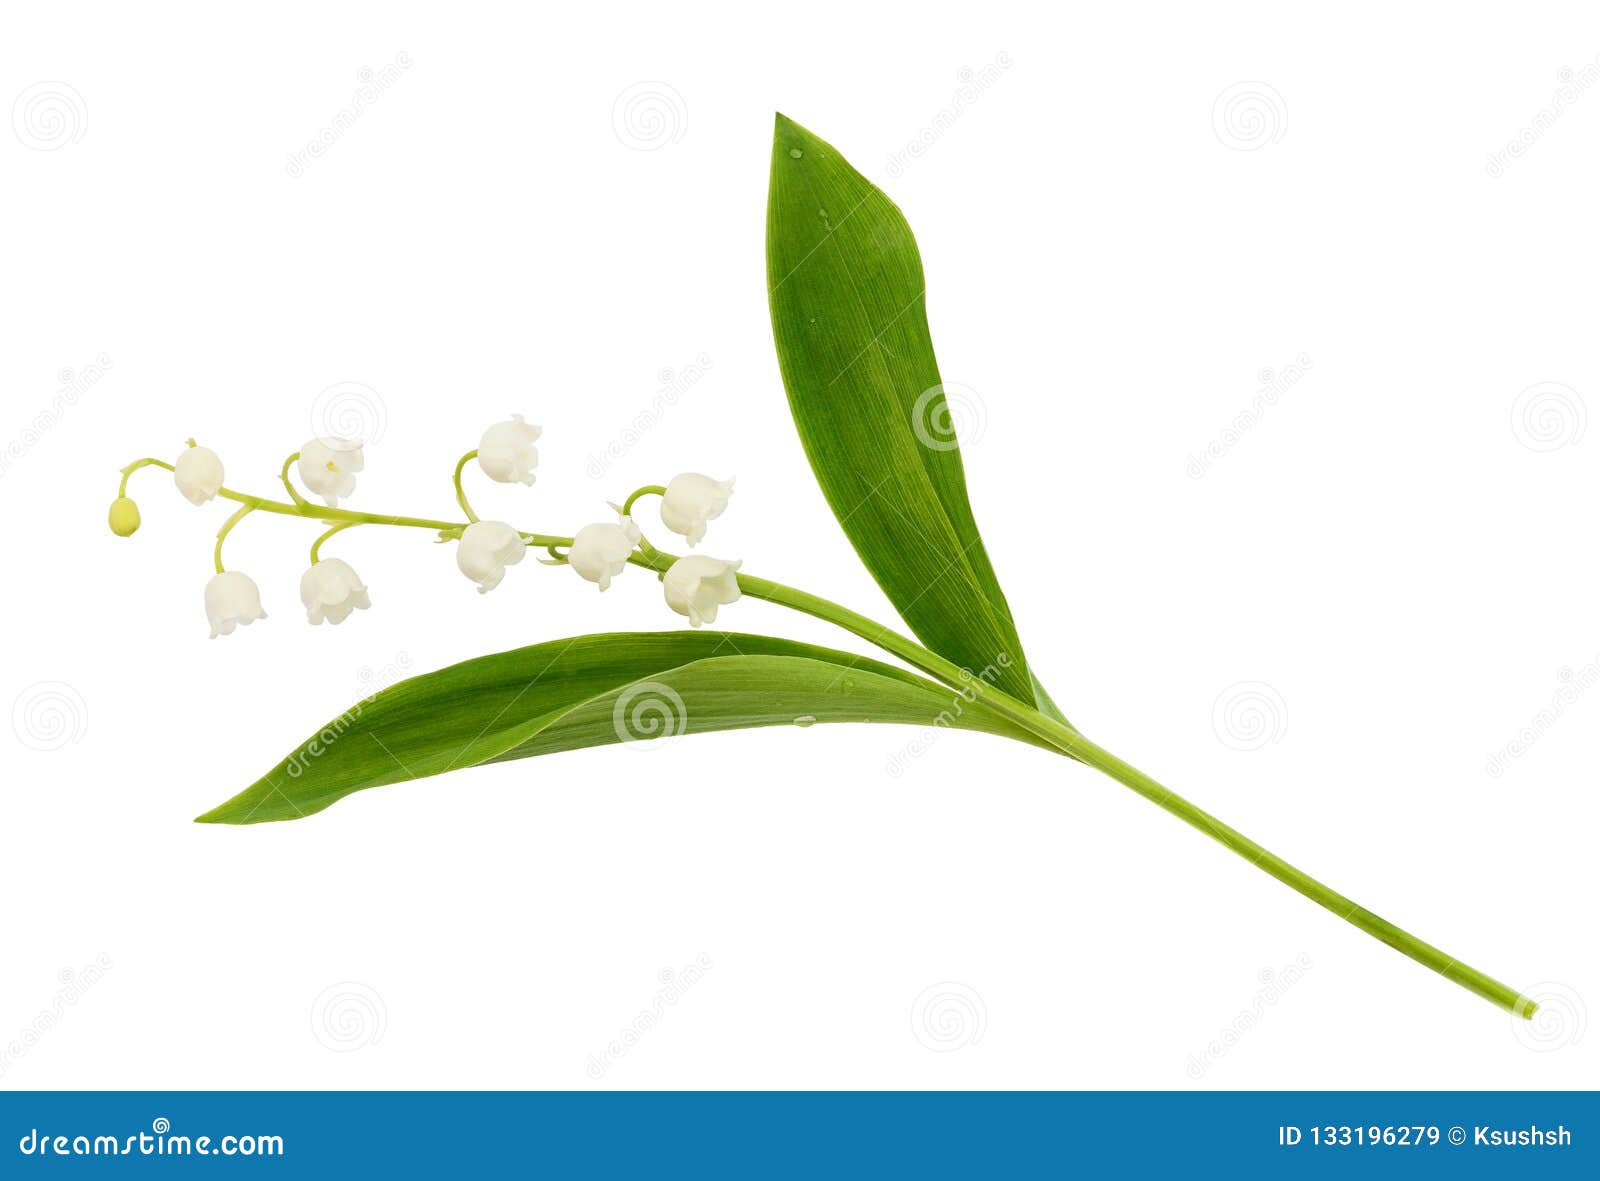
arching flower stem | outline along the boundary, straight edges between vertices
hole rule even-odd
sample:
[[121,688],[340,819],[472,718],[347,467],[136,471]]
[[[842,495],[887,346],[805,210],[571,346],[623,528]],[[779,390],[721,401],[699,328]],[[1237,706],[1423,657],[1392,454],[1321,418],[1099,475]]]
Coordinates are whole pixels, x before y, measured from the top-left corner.
[[[637,489],[628,496],[620,507],[614,505],[610,506],[623,518],[632,519],[631,509],[638,500],[647,495],[665,496],[666,488],[662,485],[647,485]],[[642,555],[653,561],[661,559],[662,565],[650,567],[663,574],[676,558],[655,548],[641,532],[637,545]]]
[[464,468],[469,462],[478,456],[479,451],[475,449],[463,455],[456,465],[453,478],[456,500],[470,523],[476,523],[479,519],[477,515],[472,508],[464,491],[462,479]]
[[635,502],[646,495],[665,495],[666,489],[663,485],[647,485],[636,490],[627,497],[620,511],[622,516],[631,516],[631,509]]
[[320,549],[323,543],[338,533],[357,526],[358,522],[341,522],[333,526],[318,537],[313,543],[310,549],[310,563],[315,566],[320,560]]
[[254,506],[245,504],[232,514],[218,531],[214,551],[214,566],[217,574],[224,573],[225,569],[222,559],[222,549],[224,540],[238,522],[254,510]]
[[294,486],[290,478],[290,469],[302,454],[298,451],[288,456],[284,463],[281,471],[280,478],[286,489],[292,502],[298,506],[304,506],[309,503],[298,491]]

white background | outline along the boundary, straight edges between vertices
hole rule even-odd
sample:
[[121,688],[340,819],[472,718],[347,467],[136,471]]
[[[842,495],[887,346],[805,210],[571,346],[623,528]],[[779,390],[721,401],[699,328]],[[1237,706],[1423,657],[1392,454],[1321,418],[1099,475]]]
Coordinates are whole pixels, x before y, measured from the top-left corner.
[[[0,134],[5,568],[0,882],[8,928],[0,985],[3,1087],[1593,1087],[1600,972],[1594,937],[1600,688],[1556,696],[1600,673],[1596,600],[1597,224],[1600,16],[1588,5],[1515,5],[1470,21],[1379,6],[1294,18],[1275,6],[831,5],[792,9],[634,5],[560,16],[534,8],[281,5],[268,16],[68,4],[9,7],[0,41],[0,100],[27,99]],[[820,497],[787,414],[763,291],[765,192],[774,109],[829,139],[902,205],[921,242],[943,375],[966,388],[958,410],[974,507],[1034,664],[1079,727],[1337,888],[1550,1005],[1533,1029],[1386,949],[1099,775],[1039,751],[954,733],[892,775],[914,730],[818,727],[574,753],[368,792],[304,822],[232,829],[189,824],[378,682],[503,648],[587,631],[682,626],[638,570],[603,597],[569,573],[526,563],[481,599],[425,533],[357,530],[331,544],[371,585],[374,608],[336,629],[306,625],[295,592],[311,526],[257,515],[230,539],[230,562],[262,583],[270,620],[210,643],[200,600],[223,504],[193,509],[157,470],[133,479],[145,527],[121,542],[103,524],[122,463],[199,438],[224,456],[230,486],[270,493],[281,458],[324,427],[331,386],[369,442],[354,507],[448,515],[450,466],[488,423],[518,409],[546,428],[536,488],[473,485],[481,510],[555,533],[604,516],[603,501],[685,469],[739,477],[706,549],[892,620]],[[727,625],[859,647],[821,624],[751,601],[725,611]],[[318,156],[290,164],[400,54],[411,64]],[[621,1056],[606,1048],[702,955],[711,964]],[[1535,739],[1491,775],[1488,760],[1528,729]],[[1566,67],[1576,98],[1546,120]],[[1304,369],[1256,413],[1260,389]]]

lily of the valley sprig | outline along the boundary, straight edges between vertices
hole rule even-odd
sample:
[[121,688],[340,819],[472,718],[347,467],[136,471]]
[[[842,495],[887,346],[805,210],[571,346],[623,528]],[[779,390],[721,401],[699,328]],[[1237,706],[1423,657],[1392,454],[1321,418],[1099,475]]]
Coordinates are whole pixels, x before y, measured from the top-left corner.
[[[568,567],[604,592],[631,561],[660,571],[666,605],[698,627],[715,621],[717,608],[741,597],[735,574],[740,564],[694,554],[670,560],[646,541],[629,512],[639,498],[658,493],[662,523],[693,545],[704,538],[708,522],[726,510],[734,484],[695,473],[681,473],[664,486],[641,487],[628,497],[626,509],[611,505],[617,519],[584,525],[571,538],[521,531],[506,522],[480,520],[471,506],[461,480],[466,466],[475,460],[482,473],[500,483],[534,484],[540,429],[516,415],[485,430],[478,448],[464,455],[454,470],[456,498],[467,519],[456,523],[360,512],[339,505],[355,491],[355,476],[366,464],[361,441],[325,437],[309,441],[285,460],[281,477],[289,502],[240,493],[224,486],[224,464],[214,451],[190,441],[172,463],[145,457],[128,465],[107,517],[114,534],[130,537],[142,523],[137,503],[128,494],[129,477],[145,466],[169,470],[180,493],[198,507],[220,496],[241,506],[218,531],[214,553],[215,573],[204,586],[203,600],[211,638],[233,634],[236,628],[267,618],[258,584],[250,575],[224,566],[222,545],[233,528],[250,513],[260,511],[334,522],[310,546],[309,563],[298,584],[309,624],[339,624],[372,605],[367,587],[346,560],[322,555],[323,546],[338,533],[358,525],[412,527],[437,530],[439,541],[455,543],[457,567],[483,594],[495,589],[532,546],[550,553],[544,564]],[[290,471],[325,502],[320,507],[297,491]]]
[[[299,588],[308,623],[338,625],[373,605],[367,585],[343,557],[322,552],[353,526],[429,531],[454,547],[456,565],[481,593],[508,593],[530,573],[523,559],[568,569],[603,592],[632,565],[656,574],[667,606],[691,627],[550,639],[428,673],[383,690],[316,731],[255,783],[197,819],[205,823],[244,824],[304,818],[362,790],[489,763],[681,733],[834,722],[907,724],[969,730],[1018,741],[1097,769],[1360,930],[1519,1017],[1532,1017],[1536,1002],[1357,904],[1087,738],[1057,707],[1028,658],[966,496],[965,474],[928,329],[921,258],[901,212],[824,141],[779,115],[772,144],[767,225],[768,302],[779,364],[799,437],[836,522],[916,638],[907,636],[820,595],[746,572],[738,560],[656,549],[637,519],[636,506],[652,497],[663,526],[695,550],[728,507],[734,483],[691,472],[642,486],[572,533],[548,534],[477,517],[464,480],[471,466],[496,483],[534,484],[540,430],[517,416],[491,425],[454,466],[458,520],[403,516],[347,508],[367,459],[359,440],[311,439],[285,460],[280,475],[286,500],[229,489],[219,454],[192,441],[171,462],[150,457],[128,464],[108,518],[113,532],[126,538],[141,526],[128,478],[146,466],[169,470],[180,494],[197,506],[219,498],[238,506],[219,531],[203,601],[213,638],[268,618],[257,582],[223,562],[227,534],[252,512],[304,518],[326,526],[312,544]],[[768,635],[706,631],[741,596],[760,599],[825,621],[884,650],[897,664]]]

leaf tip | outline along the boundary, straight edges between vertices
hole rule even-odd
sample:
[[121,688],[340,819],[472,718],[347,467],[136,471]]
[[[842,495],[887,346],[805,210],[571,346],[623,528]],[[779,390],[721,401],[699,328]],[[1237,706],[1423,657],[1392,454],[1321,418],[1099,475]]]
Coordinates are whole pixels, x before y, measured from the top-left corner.
[[212,809],[195,817],[193,822],[199,824],[220,824],[229,822],[224,813],[226,804]]
[[775,112],[774,125],[774,144],[775,152],[784,149],[792,149],[797,156],[802,155],[805,149],[820,143],[810,131],[781,112]]
[[255,788],[251,788],[228,799],[194,818],[194,823],[205,824],[243,825],[271,817],[258,816],[263,801],[255,795]]

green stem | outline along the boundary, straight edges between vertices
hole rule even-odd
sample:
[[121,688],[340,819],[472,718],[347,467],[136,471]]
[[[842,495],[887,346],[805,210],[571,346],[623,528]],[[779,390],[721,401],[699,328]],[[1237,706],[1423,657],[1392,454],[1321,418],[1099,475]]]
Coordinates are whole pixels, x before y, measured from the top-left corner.
[[[298,505],[250,495],[225,487],[218,489],[217,496],[249,507],[257,511],[318,520],[356,524],[390,525],[440,531],[458,532],[465,526],[459,521],[447,521],[407,516],[389,516],[321,505],[309,502]],[[154,458],[143,458],[123,468],[123,489],[125,494],[127,478],[132,472],[148,466],[158,467],[170,472],[174,470],[172,464]],[[534,533],[523,534],[533,546],[571,545],[571,538]]]
[[1537,1006],[1531,999],[1378,916],[1294,866],[1090,740],[1072,727],[1014,698],[910,640],[841,605],[797,589],[742,573],[737,580],[745,593],[832,622],[964,692],[1067,755],[1096,768],[1349,923],[1468,990],[1517,1015],[1530,1019]]
[[666,491],[665,486],[655,485],[649,485],[637,489],[626,498],[621,510],[621,515],[626,516],[631,515],[631,509],[635,502],[646,495],[664,495]]
[[[664,495],[666,491],[665,487],[660,485],[648,485],[637,489],[628,496],[618,511],[620,516],[631,519],[631,508],[641,497],[648,495]],[[638,543],[638,548],[653,568],[665,570],[665,566],[658,567],[653,564],[659,559],[666,559],[666,565],[670,565],[672,557],[655,548],[641,533]]]
[[300,452],[295,452],[286,459],[281,470],[280,478],[288,492],[291,500],[296,506],[304,506],[309,503],[298,491],[291,482],[289,474],[291,466],[300,458]]
[[255,509],[250,505],[244,505],[230,516],[218,532],[214,552],[214,564],[216,573],[222,574],[225,570],[222,560],[222,549],[224,540],[238,522]]
[[1079,735],[1073,741],[1075,757],[1096,768],[1213,839],[1345,921],[1472,992],[1517,1015],[1531,1019],[1536,1002],[1386,920],[1300,870],[1115,755]]
[[470,522],[475,523],[480,520],[470,505],[463,488],[462,477],[465,465],[479,454],[475,449],[463,455],[456,466],[453,479],[457,502]]
[[170,472],[175,470],[174,465],[152,458],[145,458],[133,462],[122,469],[122,476],[119,488],[119,497],[126,497],[129,479],[134,472],[146,466],[158,466]]
[[319,555],[322,544],[335,535],[347,529],[356,527],[357,522],[341,522],[333,526],[318,537],[313,543],[310,550],[310,562],[313,566],[320,561]]

